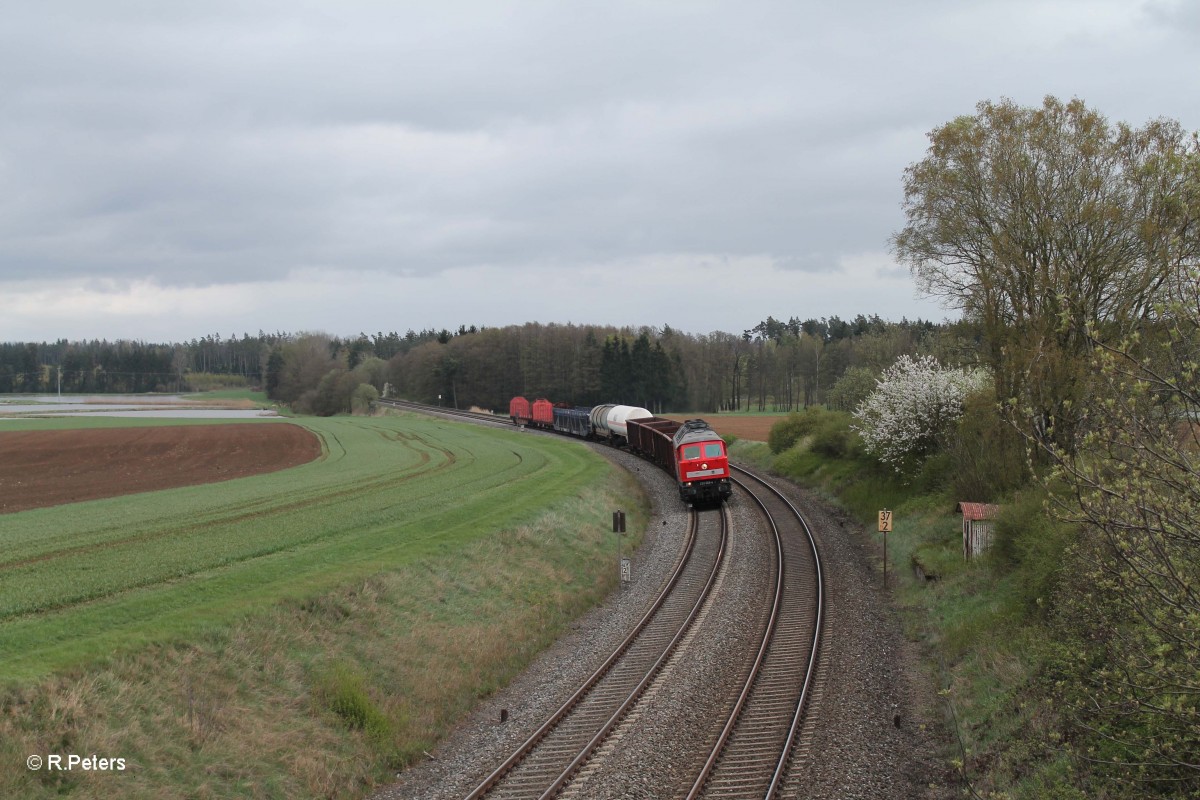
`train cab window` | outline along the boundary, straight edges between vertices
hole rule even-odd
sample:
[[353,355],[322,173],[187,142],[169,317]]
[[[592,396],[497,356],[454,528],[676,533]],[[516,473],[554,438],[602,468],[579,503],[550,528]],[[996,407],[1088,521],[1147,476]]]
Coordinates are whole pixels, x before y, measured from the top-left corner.
[[706,458],[718,458],[723,455],[721,443],[712,442],[704,444],[704,454]]
[[688,460],[696,459],[700,458],[701,449],[700,445],[686,445],[683,449],[683,459]]

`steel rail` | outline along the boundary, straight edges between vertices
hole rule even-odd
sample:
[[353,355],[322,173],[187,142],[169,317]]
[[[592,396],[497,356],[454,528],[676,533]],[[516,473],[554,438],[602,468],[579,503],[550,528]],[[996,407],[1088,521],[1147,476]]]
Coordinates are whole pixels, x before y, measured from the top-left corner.
[[[811,554],[815,576],[816,598],[812,638],[802,684],[764,797],[769,800],[778,793],[803,722],[814,681],[824,619],[824,586],[819,550],[810,527],[798,509],[775,487],[753,472],[731,464],[730,468],[754,480],[787,506],[804,531]],[[786,564],[785,551],[778,525],[763,501],[744,482],[730,478],[753,499],[768,519],[774,538],[777,566],[772,605],[761,643],[749,674],[714,747],[687,797],[691,800],[703,792],[738,726],[771,650],[782,609]],[[556,795],[619,721],[653,678],[652,674],[647,676],[580,753],[538,799],[547,800]],[[590,686],[584,686],[516,752],[466,799],[473,800],[483,796],[535,747],[587,692]],[[380,400],[384,405],[502,424],[509,423],[506,417],[425,405],[408,401]],[[668,588],[639,625],[639,629],[648,623],[648,618],[665,599]],[[640,631],[635,629],[621,646],[625,649]],[[674,640],[660,660],[664,664],[675,644]],[[671,582],[676,581],[686,561],[682,560]],[[592,686],[603,676],[598,673],[588,680]],[[690,622],[690,618],[675,640],[680,639]],[[693,527],[688,536],[695,536]],[[703,603],[703,594],[696,608]],[[656,663],[655,672],[662,667]]]
[[437,406],[432,406],[411,401],[392,399],[379,399],[372,402],[378,405],[383,405],[399,409],[408,409],[428,413],[438,413],[450,416],[457,416],[470,419],[493,422],[508,425],[512,425],[508,417]]
[[[730,739],[740,722],[750,696],[762,676],[764,664],[775,638],[781,612],[786,565],[783,542],[776,520],[766,505],[744,482],[733,479],[755,502],[766,516],[774,536],[777,555],[776,585],[771,610],[763,635],[763,640],[744,685],[719,736],[687,796],[689,800],[699,797],[707,786],[719,761],[723,758]],[[816,591],[815,612],[812,617],[813,631],[804,678],[769,783],[763,796],[769,800],[778,792],[800,729],[811,692],[819,653],[824,617],[824,586],[819,551],[811,529],[802,515],[786,497],[762,478],[747,470],[731,465],[731,470],[735,469],[764,487],[787,506],[804,531],[813,560]]]
[[735,468],[757,481],[786,504],[804,529],[815,567],[817,592],[817,604],[814,635],[800,695],[786,741],[765,797],[772,798],[778,792],[786,771],[787,764],[801,727],[815,678],[824,624],[825,604],[824,578],[819,548],[808,522],[791,501],[781,492],[758,475],[741,468]]
[[[467,796],[467,800],[477,800],[492,791],[514,767],[527,758],[544,738],[571,713],[603,678],[613,670],[655,618],[679,582],[695,552],[699,515],[693,510],[691,514],[685,553],[653,604],[622,642],[597,670],[529,737]],[[678,631],[651,668],[651,674],[643,678],[618,707],[566,768],[561,770],[540,797],[550,797],[557,793],[637,700],[665,662],[691,624],[712,586],[724,555],[727,523],[722,516],[722,542],[707,580],[698,600]]]
[[612,715],[538,800],[552,800],[607,737],[638,700],[667,663],[699,614],[709,595],[718,575],[728,540],[730,521],[727,507],[721,506],[722,523],[720,547],[705,585],[683,624],[662,653],[628,697]]

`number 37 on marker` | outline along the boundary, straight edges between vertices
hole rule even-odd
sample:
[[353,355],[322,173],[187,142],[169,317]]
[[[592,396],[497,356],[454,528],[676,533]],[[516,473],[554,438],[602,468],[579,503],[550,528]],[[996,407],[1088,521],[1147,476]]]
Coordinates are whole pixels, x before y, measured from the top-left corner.
[[880,510],[878,516],[878,532],[891,532],[893,523],[892,510]]

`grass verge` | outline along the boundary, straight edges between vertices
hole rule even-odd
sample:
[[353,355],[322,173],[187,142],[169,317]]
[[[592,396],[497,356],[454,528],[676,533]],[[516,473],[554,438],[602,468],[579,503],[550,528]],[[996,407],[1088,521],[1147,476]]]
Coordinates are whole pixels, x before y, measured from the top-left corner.
[[[1051,574],[1059,562],[1069,533],[1044,520],[1040,497],[1031,491],[1008,498],[1000,523],[999,551],[967,562],[963,557],[961,516],[954,512],[956,501],[978,498],[954,496],[941,465],[931,462],[926,470],[905,480],[850,446],[823,453],[814,451],[814,437],[805,437],[776,455],[765,444],[739,441],[730,449],[732,458],[789,477],[818,491],[859,520],[874,549],[877,567],[882,567],[882,537],[876,531],[878,509],[889,508],[894,512],[894,530],[888,537],[889,586],[909,638],[921,644],[944,703],[942,711],[954,748],[942,755],[953,764],[974,796],[1012,800],[1082,797],[1072,781],[1047,668],[1053,644],[1043,613]],[[1004,560],[1005,542],[1008,549],[1018,548],[1023,558]]]

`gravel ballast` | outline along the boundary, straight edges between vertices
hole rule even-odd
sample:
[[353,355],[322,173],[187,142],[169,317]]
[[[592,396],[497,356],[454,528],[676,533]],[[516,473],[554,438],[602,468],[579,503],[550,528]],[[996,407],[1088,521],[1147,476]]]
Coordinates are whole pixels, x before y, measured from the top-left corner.
[[[923,675],[916,647],[905,639],[874,564],[872,537],[815,496],[795,486],[775,480],[808,519],[819,539],[827,580],[827,625],[820,668],[820,691],[783,796],[814,798],[917,798],[936,800],[958,796],[945,758],[938,699],[931,682]],[[605,604],[584,616],[507,688],[486,700],[427,759],[372,796],[378,800],[402,798],[463,798],[557,708],[624,637],[672,571],[682,547],[688,520],[672,478],[639,459],[604,446],[596,450],[637,475],[652,503],[652,514],[643,545],[633,557],[633,583],[615,592]],[[728,572],[722,576],[718,599],[664,671],[659,682],[563,796],[582,798],[653,798],[679,796],[703,756],[707,714],[734,691],[737,656],[752,637],[762,573],[770,571],[765,548],[754,546],[754,537],[766,538],[756,513],[735,499],[731,504],[735,535]]]

